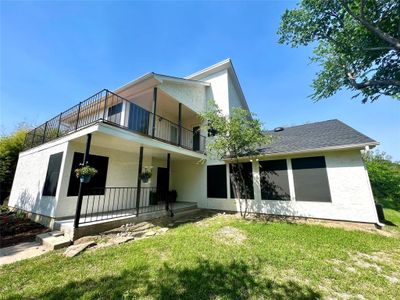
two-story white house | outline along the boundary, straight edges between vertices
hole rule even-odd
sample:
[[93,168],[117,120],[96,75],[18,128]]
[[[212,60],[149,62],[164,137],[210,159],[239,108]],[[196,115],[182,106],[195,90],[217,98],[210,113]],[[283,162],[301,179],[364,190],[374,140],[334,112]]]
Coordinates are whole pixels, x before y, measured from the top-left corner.
[[[113,91],[103,90],[63,112],[28,133],[25,144],[27,149],[20,154],[8,206],[29,212],[32,218],[52,228],[58,223],[75,223],[75,228],[117,220],[121,221],[148,215],[153,217],[169,210],[177,210],[189,207],[234,211],[239,209],[240,197],[234,194],[231,187],[229,161],[209,162],[205,153],[206,133],[201,130],[201,122],[198,114],[205,110],[209,100],[213,98],[227,116],[234,107],[249,109],[231,60],[228,59],[184,78],[152,73],[147,74]],[[378,143],[337,120],[321,122],[272,130],[273,142],[260,149],[260,156],[243,159],[243,166],[247,173],[246,183],[251,191],[250,212],[371,223],[379,223],[368,176],[361,157],[361,150],[373,147]],[[99,171],[89,182],[81,184],[73,172],[84,160]],[[152,176],[148,182],[143,182],[138,176],[144,170],[151,170]]]

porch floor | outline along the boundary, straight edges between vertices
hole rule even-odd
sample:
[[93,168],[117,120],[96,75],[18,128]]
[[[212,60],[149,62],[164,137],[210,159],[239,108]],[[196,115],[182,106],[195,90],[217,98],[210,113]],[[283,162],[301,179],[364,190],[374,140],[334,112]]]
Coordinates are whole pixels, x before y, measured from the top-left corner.
[[[136,209],[125,209],[123,210],[93,214],[91,215],[81,216],[80,221],[79,227],[83,227],[88,226],[121,220],[136,217]],[[139,215],[143,216],[165,211],[164,204],[159,204],[153,206],[141,207]],[[176,202],[174,203],[170,203],[170,206],[173,212],[181,210],[193,208],[197,208],[197,203],[191,202]],[[73,228],[74,221],[73,217],[69,219],[67,219],[56,221],[56,228],[67,228],[65,227]]]

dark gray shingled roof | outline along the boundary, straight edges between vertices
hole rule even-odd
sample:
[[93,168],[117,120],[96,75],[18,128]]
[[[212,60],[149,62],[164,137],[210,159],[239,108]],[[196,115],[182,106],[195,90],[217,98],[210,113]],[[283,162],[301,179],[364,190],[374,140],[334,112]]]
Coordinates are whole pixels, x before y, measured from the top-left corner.
[[289,127],[283,127],[284,131],[275,132],[272,130],[265,133],[272,135],[272,143],[264,146],[260,148],[261,152],[265,154],[280,153],[289,153],[316,150],[327,148],[339,148],[354,145],[360,145],[361,148],[364,145],[369,145],[371,146],[379,144],[379,143],[340,121],[336,119],[324,121]]

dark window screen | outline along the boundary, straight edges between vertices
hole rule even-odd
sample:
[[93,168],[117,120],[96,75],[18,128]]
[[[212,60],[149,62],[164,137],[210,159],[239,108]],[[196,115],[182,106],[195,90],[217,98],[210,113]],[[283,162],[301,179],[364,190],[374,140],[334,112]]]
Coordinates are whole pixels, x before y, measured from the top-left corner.
[[119,124],[121,119],[121,115],[122,109],[123,104],[122,103],[118,103],[118,104],[112,106],[108,108],[108,120],[112,122],[117,123]]
[[316,157],[300,158],[292,159],[292,165],[295,189],[295,196],[297,201],[307,201],[326,202],[330,202],[331,198],[328,179],[325,160],[323,156]]
[[290,200],[290,193],[288,177],[286,158],[281,160],[263,161],[259,161],[260,167],[260,175],[261,195],[263,200]]
[[245,196],[244,192],[245,193],[247,194],[247,199],[254,199],[253,180],[252,168],[252,164],[251,162],[248,162],[244,163],[240,163],[239,166],[237,165],[230,164],[230,182],[231,198],[232,196],[235,198],[239,198],[234,188],[233,181],[235,180],[235,176],[233,170],[233,168],[238,168],[240,165],[242,168],[242,172],[244,179],[245,183],[245,187],[243,192],[242,190],[242,195],[239,197],[243,199]]
[[[89,155],[88,164],[98,170],[97,174],[91,178],[90,182],[83,184],[83,195],[103,195],[106,182],[108,165],[108,157],[94,155]],[[79,178],[77,178],[74,171],[79,167],[83,160],[83,153],[79,153],[75,152],[74,154],[69,183],[68,191],[66,196],[77,196],[79,188]]]
[[[143,133],[148,134],[149,124],[150,113],[142,108],[136,105],[132,104],[130,104],[129,115],[128,127],[133,130],[136,131]],[[158,118],[155,119],[158,120]]]
[[60,171],[63,154],[63,152],[62,152],[50,155],[49,160],[46,177],[42,196],[55,196],[56,194],[58,182]]
[[208,166],[207,169],[207,197],[210,198],[227,198],[226,175],[226,165],[216,165],[212,166]]

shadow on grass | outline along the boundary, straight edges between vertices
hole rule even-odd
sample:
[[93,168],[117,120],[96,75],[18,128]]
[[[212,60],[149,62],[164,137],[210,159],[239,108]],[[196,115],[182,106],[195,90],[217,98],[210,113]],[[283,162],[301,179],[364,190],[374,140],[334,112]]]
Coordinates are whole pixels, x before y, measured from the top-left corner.
[[256,298],[279,299],[314,299],[321,298],[320,294],[314,291],[310,287],[290,281],[279,283],[269,279],[260,278],[258,267],[251,267],[242,262],[233,262],[229,264],[216,263],[205,260],[199,260],[193,267],[183,268],[176,267],[165,264],[154,274],[150,275],[150,268],[146,266],[139,268],[125,270],[118,275],[102,277],[96,280],[74,281],[48,291],[40,295],[33,296],[42,299],[75,299],[81,297],[87,299],[133,299],[142,298],[165,299],[243,299]]

